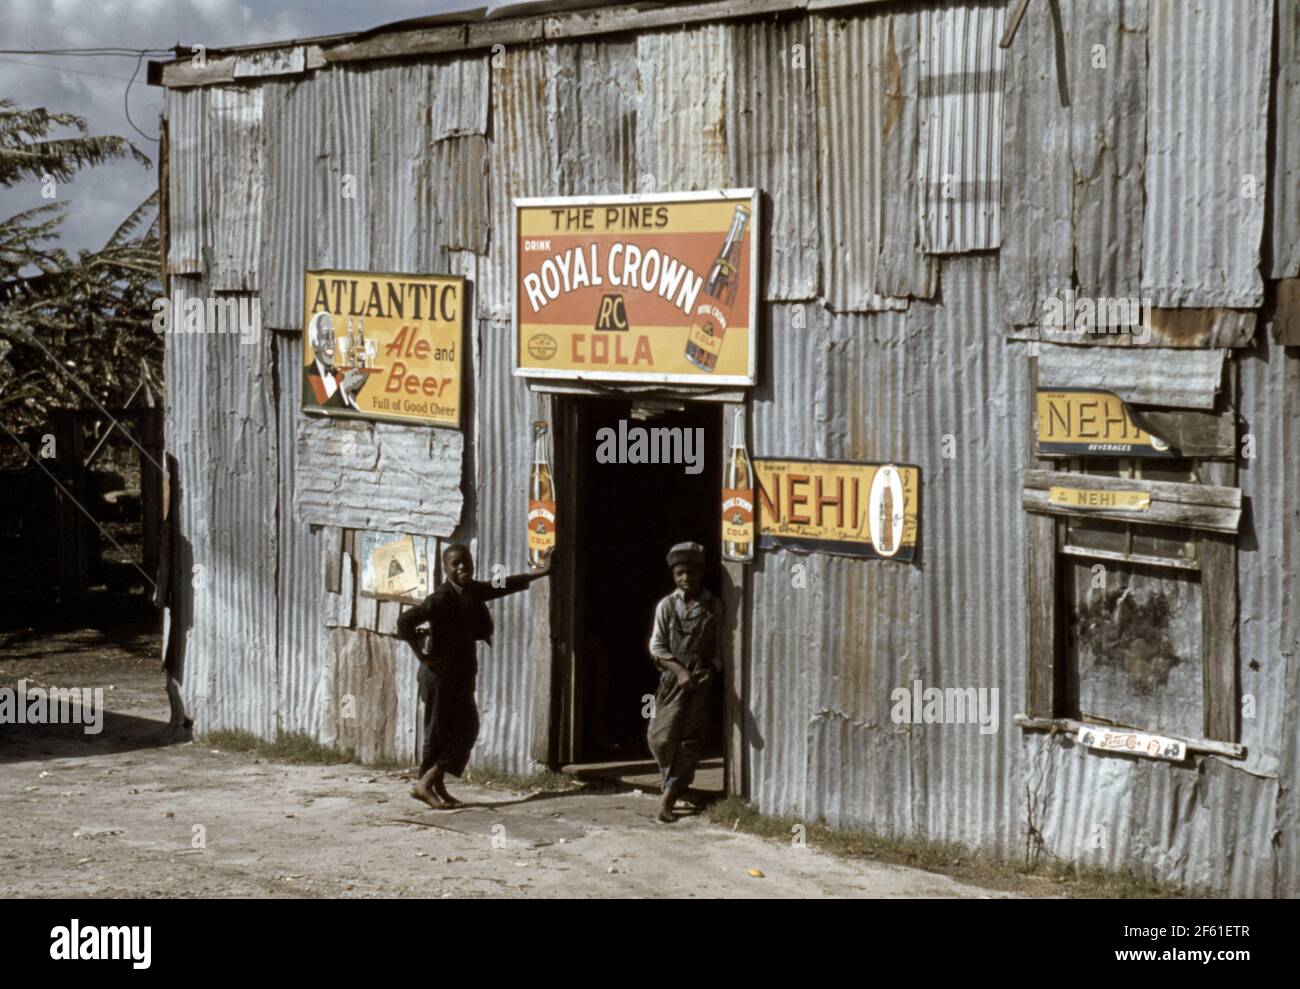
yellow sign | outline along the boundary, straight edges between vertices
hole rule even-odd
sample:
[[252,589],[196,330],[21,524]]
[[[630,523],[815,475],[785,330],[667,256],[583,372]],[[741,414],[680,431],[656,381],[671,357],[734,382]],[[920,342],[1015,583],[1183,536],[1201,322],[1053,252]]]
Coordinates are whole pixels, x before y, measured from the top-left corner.
[[1125,403],[1113,393],[1102,390],[1038,390],[1037,395],[1038,441],[1040,455],[1152,457],[1173,457],[1174,453],[1167,443],[1137,426]]
[[750,385],[755,381],[759,196],[753,189],[659,195],[516,199],[516,373],[526,377]]
[[459,428],[461,419],[465,282],[461,277],[334,271],[308,271],[304,287],[304,341],[303,408],[307,412],[385,420],[422,423]]
[[1125,491],[1071,488],[1054,486],[1049,489],[1049,503],[1058,506],[1084,510],[1145,511],[1150,507],[1150,493],[1143,491]]
[[919,466],[827,461],[754,460],[758,485],[759,547],[789,546],[857,557],[913,559],[919,533]]

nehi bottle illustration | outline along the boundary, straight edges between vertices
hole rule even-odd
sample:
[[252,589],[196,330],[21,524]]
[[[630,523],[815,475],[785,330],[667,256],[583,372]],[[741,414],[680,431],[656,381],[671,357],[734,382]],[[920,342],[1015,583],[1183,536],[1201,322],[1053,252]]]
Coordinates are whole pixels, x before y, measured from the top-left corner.
[[878,548],[879,552],[885,555],[890,555],[894,552],[893,539],[893,494],[891,488],[885,487],[880,502],[880,517],[879,521],[881,542]]
[[745,229],[751,214],[745,206],[737,206],[723,245],[706,278],[686,346],[685,355],[691,363],[702,370],[711,372],[716,368],[730,314],[737,294],[739,257]]
[[554,549],[556,542],[556,499],[549,453],[549,425],[544,421],[534,421],[533,426],[533,458],[530,473],[527,529],[528,527],[528,562],[531,567],[541,567],[546,553]]
[[736,410],[733,421],[732,438],[723,477],[722,534],[724,559],[736,562],[752,562],[754,553],[754,484],[753,471],[745,446],[745,413],[742,407]]

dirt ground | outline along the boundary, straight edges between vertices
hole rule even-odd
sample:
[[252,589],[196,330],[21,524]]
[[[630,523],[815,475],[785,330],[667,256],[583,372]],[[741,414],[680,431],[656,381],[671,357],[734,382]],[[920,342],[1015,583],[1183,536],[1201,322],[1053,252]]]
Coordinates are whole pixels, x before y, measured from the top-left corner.
[[899,866],[852,860],[716,826],[702,817],[684,817],[671,826],[653,823],[654,795],[587,787],[564,792],[525,793],[452,782],[452,791],[468,803],[463,810],[435,812],[407,796],[411,773],[380,772],[360,765],[299,765],[270,762],[248,753],[215,750],[201,742],[166,743],[167,702],[159,669],[157,632],[144,623],[107,633],[85,630],[52,635],[0,633],[0,686],[103,687],[106,711],[100,735],[85,735],[81,725],[0,725],[0,860],[0,895],[8,897],[887,897],[1004,897],[1007,893],[963,884],[944,876]]

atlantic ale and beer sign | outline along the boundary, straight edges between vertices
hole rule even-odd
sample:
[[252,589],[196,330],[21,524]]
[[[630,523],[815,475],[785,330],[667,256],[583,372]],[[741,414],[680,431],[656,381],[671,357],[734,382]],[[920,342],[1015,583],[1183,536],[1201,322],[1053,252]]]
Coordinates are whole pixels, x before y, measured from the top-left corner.
[[691,193],[514,200],[516,233],[515,373],[525,377],[708,384],[752,385],[755,381],[759,199],[754,189]]
[[1037,430],[1038,448],[1040,456],[1079,456],[1168,458],[1174,456],[1169,444],[1138,426],[1124,401],[1112,392],[1092,389],[1038,390],[1037,395]]
[[757,478],[759,547],[764,548],[788,547],[856,557],[913,560],[918,539],[920,470],[918,466],[840,461],[755,459],[754,466]]
[[393,274],[324,270],[305,273],[304,298],[303,410],[310,413],[455,427],[461,424],[465,281],[459,276]]

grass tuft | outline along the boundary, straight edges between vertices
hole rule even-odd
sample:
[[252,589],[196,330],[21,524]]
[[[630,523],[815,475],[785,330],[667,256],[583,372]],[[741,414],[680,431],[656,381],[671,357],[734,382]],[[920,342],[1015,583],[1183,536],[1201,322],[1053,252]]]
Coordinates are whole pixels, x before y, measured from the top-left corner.
[[201,740],[203,744],[215,748],[254,754],[267,759],[296,764],[312,764],[333,765],[355,762],[355,751],[324,745],[305,733],[293,733],[279,732],[273,741],[265,740],[248,731],[224,729],[206,733]]
[[866,831],[829,828],[823,821],[805,822],[792,817],[766,816],[739,797],[731,796],[710,805],[704,813],[715,824],[770,839],[794,840],[797,826],[804,825],[804,838],[809,847],[847,858],[859,858],[942,873],[960,881],[1032,896],[1121,899],[1138,898],[1185,898],[1211,896],[1209,891],[1194,890],[1132,872],[1119,873],[1054,861],[1027,867],[972,850],[959,844],[915,838],[908,839],[883,836]]

